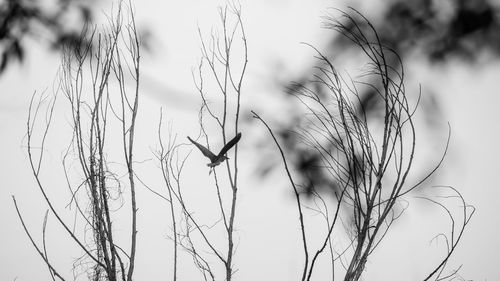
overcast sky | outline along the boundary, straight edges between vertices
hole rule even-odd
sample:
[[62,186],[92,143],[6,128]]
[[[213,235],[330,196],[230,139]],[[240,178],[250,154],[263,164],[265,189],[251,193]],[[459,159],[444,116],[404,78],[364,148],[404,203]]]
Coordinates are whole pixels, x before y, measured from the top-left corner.
[[[442,120],[437,120],[443,131],[434,135],[423,134],[422,145],[426,143],[425,137],[442,138],[442,142],[429,141],[438,155],[446,139],[448,121],[452,128],[451,149],[436,184],[451,185],[460,190],[468,202],[476,206],[477,211],[450,265],[452,269],[463,264],[462,275],[465,279],[482,280],[500,280],[498,262],[500,221],[497,216],[500,193],[497,177],[500,156],[498,119],[500,120],[498,83],[500,61],[492,60],[473,68],[462,62],[454,62],[438,67],[410,58],[407,67],[411,77],[422,84],[423,90],[436,91],[443,110]],[[155,135],[160,106],[166,113],[166,118],[181,138],[198,133],[198,112],[200,101],[190,73],[200,59],[198,25],[204,35],[219,24],[217,8],[224,1],[162,1],[144,0],[135,2],[138,27],[151,30],[151,51],[143,56],[142,73],[143,81],[139,120],[138,161],[145,160],[145,179],[155,177],[151,149],[157,145]],[[14,65],[0,77],[0,180],[0,226],[0,280],[50,280],[46,267],[26,237],[17,218],[10,196],[15,195],[34,235],[40,242],[43,217],[46,207],[31,175],[24,140],[29,99],[34,91],[51,91],[59,66],[59,55],[50,52],[34,41],[24,65]],[[268,113],[278,111],[279,107],[270,100],[267,109],[261,101],[280,90],[275,81],[296,75],[312,64],[311,51],[299,43],[304,41],[320,47],[326,46],[325,30],[321,29],[321,19],[326,7],[346,8],[344,1],[255,1],[241,1],[249,51],[249,67],[245,87],[245,111],[256,108]],[[302,260],[296,211],[284,178],[276,177],[264,182],[257,180],[253,167],[252,137],[242,127],[243,136],[240,147],[243,158],[238,231],[237,267],[236,280],[298,280]],[[410,208],[395,226],[367,264],[365,280],[420,280],[428,269],[429,261],[445,253],[444,242],[430,243],[433,236],[449,230],[445,215],[437,208],[410,198]],[[167,239],[169,227],[160,217],[168,216],[166,204],[142,188],[139,197],[140,218],[139,244],[136,280],[167,280],[170,275],[171,241]],[[57,112],[61,117],[49,135],[51,149],[47,150],[46,179],[55,185],[65,181],[52,178],[60,169],[61,154],[70,136],[65,137],[63,127],[68,125],[67,113],[61,108]],[[67,250],[71,244],[53,218],[49,218],[49,254],[67,276],[71,276],[71,265],[80,252]],[[194,150],[189,167],[202,176],[186,179],[187,185],[193,187],[193,205],[202,206],[205,201],[195,188],[202,182],[209,180],[203,158]],[[64,186],[50,191],[60,210],[64,210],[68,197]],[[190,258],[183,258],[181,280],[196,280],[197,273],[191,266]],[[358,5],[354,7],[368,13],[378,5]],[[329,271],[319,270],[315,280],[326,280]],[[438,158],[430,158],[431,165]]]

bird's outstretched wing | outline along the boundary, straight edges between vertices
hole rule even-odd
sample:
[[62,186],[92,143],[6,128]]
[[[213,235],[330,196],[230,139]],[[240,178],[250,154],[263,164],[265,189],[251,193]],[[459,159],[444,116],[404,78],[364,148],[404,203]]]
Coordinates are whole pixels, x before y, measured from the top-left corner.
[[217,156],[214,154],[212,152],[202,145],[193,140],[188,136],[187,138],[203,153],[203,155],[207,157],[213,162],[213,158],[214,160]]
[[240,140],[241,136],[241,132],[240,132],[231,140],[223,147],[217,156],[218,157],[224,156],[227,152],[230,149]]

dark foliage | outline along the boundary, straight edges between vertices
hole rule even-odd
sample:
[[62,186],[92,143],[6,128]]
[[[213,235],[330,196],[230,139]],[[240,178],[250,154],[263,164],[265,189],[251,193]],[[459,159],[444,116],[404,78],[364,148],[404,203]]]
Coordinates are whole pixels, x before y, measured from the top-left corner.
[[[392,2],[381,18],[385,20],[378,24],[382,42],[404,56],[416,49],[421,49],[429,61],[442,64],[452,57],[457,57],[472,62],[477,58],[481,50],[488,50],[497,56],[500,55],[500,28],[499,7],[494,6],[491,1],[485,0],[472,1],[462,0],[451,1],[451,6],[447,7],[438,6],[437,1],[426,0],[414,1],[398,1]],[[332,42],[333,46],[339,43],[346,47],[352,47],[352,43],[335,37]],[[361,26],[362,29],[367,29],[367,26]]]
[[[417,51],[423,55],[428,62],[440,64],[446,63],[452,58],[457,58],[471,64],[475,63],[482,51],[486,51],[495,56],[500,57],[500,6],[488,0],[479,0],[475,1],[459,0],[449,1],[451,5],[447,7],[439,6],[440,1],[423,0],[413,1],[394,0],[386,2],[389,6],[379,10],[384,14],[378,18],[382,20],[374,24],[379,33],[382,44],[398,53],[403,59],[410,54]],[[300,140],[288,133],[297,129],[297,123],[293,122],[281,128],[279,133],[283,139],[285,150],[297,152],[297,157],[290,159],[295,170],[297,170],[309,194],[313,188],[324,189],[333,187],[325,184],[324,177],[316,167],[321,166],[317,152],[309,149],[300,149],[301,145]],[[365,88],[360,94],[358,113],[363,113],[368,117],[380,114],[383,108],[380,103],[380,99],[376,99],[377,91],[373,88]],[[356,42],[344,36],[338,36],[332,31],[332,40],[324,52],[327,57],[339,56],[343,51],[351,51],[357,48]],[[291,79],[299,82],[292,85],[284,85],[285,90],[292,97],[294,92],[301,87],[315,87],[314,91],[320,94],[324,91],[309,82],[317,73],[308,69],[300,77]],[[427,117],[427,121],[432,121],[440,112],[439,105],[433,94],[427,91],[421,100],[422,109]],[[371,27],[357,15],[353,14],[356,23],[347,23],[347,32],[362,33],[368,31]],[[388,65],[397,68],[399,61],[389,61]],[[431,127],[434,122],[427,122]],[[325,27],[330,28],[327,23]]]
[[[86,25],[92,21],[92,12],[90,8],[93,1],[67,0],[58,0],[56,4],[52,7],[48,7],[47,1],[20,0],[5,0],[0,3],[0,74],[3,73],[10,64],[15,61],[23,62],[27,47],[25,38],[30,37],[38,40],[42,39],[47,40],[50,47],[55,50],[59,50],[64,46],[69,45],[75,47],[86,44],[81,39],[81,29]],[[77,26],[70,28],[67,23],[69,15],[76,17]]]

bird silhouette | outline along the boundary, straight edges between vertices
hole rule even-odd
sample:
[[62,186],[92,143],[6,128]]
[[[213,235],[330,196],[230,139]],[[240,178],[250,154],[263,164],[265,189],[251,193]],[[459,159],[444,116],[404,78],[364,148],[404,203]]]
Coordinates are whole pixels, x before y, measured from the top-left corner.
[[207,164],[208,167],[213,168],[229,158],[225,156],[225,155],[229,149],[230,149],[239,141],[241,137],[241,133],[238,133],[235,137],[228,142],[220,151],[217,155],[216,155],[208,149],[202,145],[193,140],[188,136],[187,138],[203,153],[203,155],[210,159],[210,163]]

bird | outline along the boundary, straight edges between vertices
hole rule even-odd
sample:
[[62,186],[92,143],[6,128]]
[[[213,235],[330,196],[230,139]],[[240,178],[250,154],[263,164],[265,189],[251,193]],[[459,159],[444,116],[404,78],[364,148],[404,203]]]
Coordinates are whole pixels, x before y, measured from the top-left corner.
[[211,169],[217,166],[229,158],[224,155],[228,152],[229,148],[230,149],[240,140],[241,136],[241,132],[240,132],[223,147],[217,155],[216,155],[208,149],[202,145],[193,140],[188,136],[188,140],[192,142],[203,154],[205,156],[210,159],[210,163],[206,165],[211,168]]

